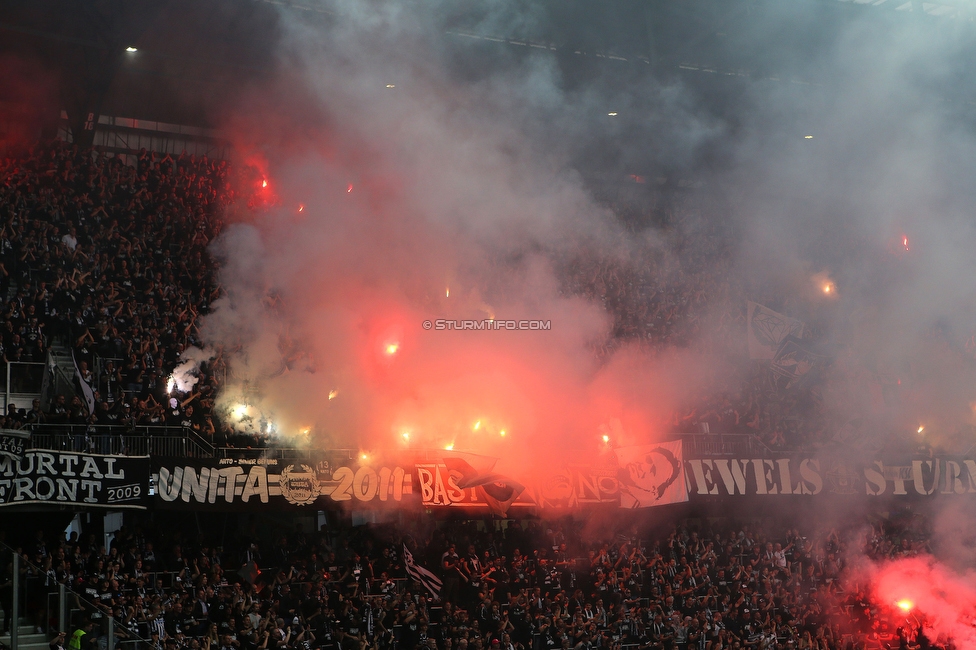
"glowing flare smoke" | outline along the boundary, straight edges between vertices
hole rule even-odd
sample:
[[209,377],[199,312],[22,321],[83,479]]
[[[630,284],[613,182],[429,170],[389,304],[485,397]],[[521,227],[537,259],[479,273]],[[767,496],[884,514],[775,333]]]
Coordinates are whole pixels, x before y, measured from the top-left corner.
[[917,612],[936,635],[945,635],[953,637],[958,648],[976,648],[976,629],[972,624],[972,615],[976,608],[976,582],[972,573],[958,574],[938,562],[932,556],[919,556],[889,562],[875,567],[871,581],[873,596],[880,603],[887,603],[904,613]]

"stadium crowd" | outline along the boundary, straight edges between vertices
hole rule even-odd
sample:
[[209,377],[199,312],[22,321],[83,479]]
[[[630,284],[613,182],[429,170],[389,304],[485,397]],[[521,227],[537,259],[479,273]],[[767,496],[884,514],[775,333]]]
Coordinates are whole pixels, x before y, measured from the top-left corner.
[[[299,527],[262,542],[251,528],[233,536],[236,546],[224,548],[213,539],[191,536],[181,529],[122,528],[106,549],[95,537],[45,540],[43,532],[22,548],[24,578],[28,580],[28,611],[42,612],[41,599],[59,583],[69,584],[78,595],[72,629],[88,632],[86,643],[104,642],[106,615],[116,617],[118,642],[140,650],[207,648],[226,650],[299,649],[509,650],[594,649],[685,650],[831,650],[900,647],[896,628],[909,626],[857,588],[848,576],[846,561],[853,550],[873,559],[915,556],[928,551],[927,534],[917,521],[904,520],[846,533],[822,528],[805,532],[782,525],[685,522],[659,534],[628,524],[594,541],[583,538],[581,524],[509,521],[505,529],[482,522],[455,522],[436,527],[428,521],[393,526],[327,527],[311,535]],[[9,585],[10,563],[7,568],[0,585]],[[943,638],[938,647],[954,647]]]
[[220,231],[224,208],[235,199],[229,163],[186,154],[173,156],[141,150],[138,155],[114,156],[53,140],[24,151],[9,151],[0,161],[0,354],[2,360],[45,362],[50,344],[61,343],[72,350],[78,373],[92,389],[93,409],[80,390],[76,395],[58,395],[48,404],[7,412],[2,426],[17,428],[32,423],[175,426],[188,427],[225,446],[240,437],[213,416],[212,407],[223,369],[220,357],[203,365],[198,381],[191,393],[171,396],[166,381],[186,348],[199,344],[198,320],[220,294],[215,264],[205,249]]
[[[5,412],[3,426],[18,427],[34,423],[187,426],[219,446],[260,446],[264,439],[238,431],[213,410],[213,399],[226,371],[221,356],[202,365],[199,381],[189,393],[168,392],[168,379],[184,350],[199,343],[198,321],[220,294],[216,265],[206,247],[220,233],[224,208],[239,200],[254,208],[241,176],[225,161],[140,151],[137,155],[115,156],[53,140],[26,150],[6,150],[0,165],[0,359],[44,362],[51,344],[61,342],[73,350],[79,373],[93,387],[93,409],[80,395],[62,395],[36,408]],[[656,350],[690,347],[728,358],[739,371],[723,381],[726,390],[699,395],[661,424],[673,432],[746,433],[759,435],[770,448],[826,444],[829,432],[842,431],[848,423],[828,422],[817,372],[805,384],[787,389],[769,371],[768,363],[745,364],[746,300],[757,297],[731,281],[732,236],[698,214],[705,210],[672,206],[665,228],[657,228],[652,242],[641,248],[621,241],[630,258],[610,260],[583,250],[558,264],[564,292],[587,297],[604,305],[612,317],[613,327],[602,352],[606,354],[628,343]],[[795,307],[769,295],[763,301],[792,315]],[[615,206],[623,224],[633,220],[621,206]]]
[[[705,218],[693,218],[700,210],[671,206],[667,228],[654,231],[654,237],[645,246],[635,247],[632,241],[621,241],[616,248],[621,252],[611,260],[582,250],[562,264],[563,292],[585,296],[604,305],[612,318],[612,335],[602,351],[604,355],[627,344],[654,351],[690,348],[726,362],[720,391],[702,392],[674,410],[662,428],[675,433],[749,434],[758,435],[769,448],[820,446],[830,441],[830,432],[844,429],[850,423],[831,421],[823,400],[824,382],[828,369],[824,363],[795,385],[771,372],[769,361],[748,361],[746,329],[748,300],[758,300],[790,317],[800,317],[797,302],[738,285],[732,269],[733,238]],[[820,339],[818,329],[807,326],[804,336],[811,342]],[[833,364],[829,369],[834,381],[847,375],[845,370]],[[623,207],[611,202],[610,208],[621,212]]]

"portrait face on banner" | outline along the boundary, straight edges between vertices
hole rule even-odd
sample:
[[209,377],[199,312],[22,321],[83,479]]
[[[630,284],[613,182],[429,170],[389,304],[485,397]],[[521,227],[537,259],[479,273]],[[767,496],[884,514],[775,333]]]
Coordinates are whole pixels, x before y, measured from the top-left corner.
[[625,508],[641,508],[686,501],[688,497],[685,488],[680,443],[661,443],[661,444],[617,449],[617,458],[619,466],[618,476],[620,487],[620,507]]

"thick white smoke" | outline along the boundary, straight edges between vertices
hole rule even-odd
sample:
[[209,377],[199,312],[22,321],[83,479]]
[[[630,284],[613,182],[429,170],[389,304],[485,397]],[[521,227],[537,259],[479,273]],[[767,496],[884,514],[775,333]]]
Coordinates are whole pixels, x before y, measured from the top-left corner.
[[[606,99],[593,88],[564,89],[556,60],[546,52],[467,77],[453,69],[437,8],[348,2],[323,24],[283,12],[280,78],[252,93],[231,121],[247,161],[260,160],[273,207],[265,212],[242,212],[215,245],[225,294],[203,326],[207,345],[222,346],[231,370],[220,404],[228,414],[245,404],[286,434],[308,431],[316,444],[370,448],[403,445],[460,447],[535,458],[556,448],[600,452],[601,426],[620,420],[621,444],[653,439],[667,410],[720,386],[728,377],[728,350],[712,344],[713,356],[682,350],[651,357],[628,346],[605,355],[610,322],[603,304],[562,293],[559,262],[580,252],[626,266],[642,251],[670,255],[654,233],[632,237],[592,199],[570,163],[589,140],[587,115],[606,114]],[[719,278],[725,302],[764,301],[807,322],[831,359],[821,399],[831,416],[824,441],[844,431],[845,440],[860,442],[913,432],[924,421],[931,436],[970,437],[973,367],[959,352],[973,328],[974,290],[961,280],[973,272],[972,190],[964,170],[971,168],[972,134],[936,95],[917,92],[937,72],[957,65],[961,45],[935,28],[866,15],[839,25],[812,24],[810,28],[836,30],[795,72],[814,85],[755,77],[724,116],[674,79],[633,87],[632,106],[660,126],[662,150],[649,156],[692,174],[701,148],[719,150],[726,165],[713,166],[685,201],[714,210],[704,221],[727,222],[736,261],[731,277]],[[488,318],[549,320],[553,329],[542,332],[441,332],[422,329],[423,320]],[[504,6],[484,20],[484,30],[537,21]],[[620,160],[638,159],[621,138]]]

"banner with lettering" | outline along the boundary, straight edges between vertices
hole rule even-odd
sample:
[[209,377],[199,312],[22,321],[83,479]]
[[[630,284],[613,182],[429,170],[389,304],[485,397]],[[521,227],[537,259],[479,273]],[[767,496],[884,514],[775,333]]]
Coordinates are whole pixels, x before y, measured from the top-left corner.
[[724,501],[780,499],[879,498],[976,498],[976,460],[959,458],[895,458],[857,460],[838,454],[745,457],[713,456],[683,457],[681,442],[668,442],[617,449],[593,459],[592,465],[540,467],[529,475],[507,475],[496,470],[497,459],[458,452],[438,451],[395,453],[363,459],[325,450],[300,458],[222,459],[153,458],[152,480],[156,507],[195,510],[234,510],[295,508],[322,509],[343,506],[358,508],[411,508],[432,511],[456,509],[505,517],[537,511],[636,508]]
[[22,458],[30,436],[29,432],[20,430],[4,429],[0,429],[0,454],[18,460]]
[[37,505],[100,507],[116,509],[129,508],[145,509],[149,503],[149,484],[150,464],[148,456],[134,457],[101,455],[38,450],[26,450],[20,460],[0,454],[0,507],[32,504]]
[[388,503],[394,505],[409,501],[413,493],[413,466],[353,460],[324,454],[304,458],[283,460],[277,458],[221,459],[155,458],[152,474],[156,506],[166,508],[241,510],[260,508],[297,508],[324,509],[331,504],[345,504],[353,506]]
[[767,497],[790,495],[810,496],[833,495],[906,498],[917,497],[976,495],[976,460],[959,458],[890,458],[859,461],[842,456],[825,453],[818,457],[733,458],[702,458],[685,461],[691,498],[756,496]]

